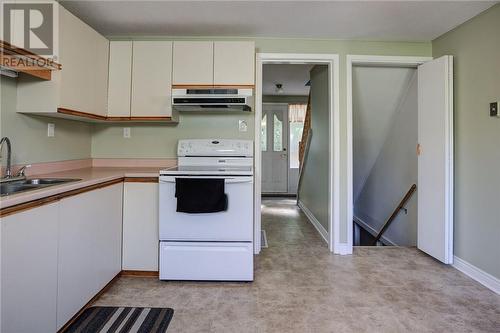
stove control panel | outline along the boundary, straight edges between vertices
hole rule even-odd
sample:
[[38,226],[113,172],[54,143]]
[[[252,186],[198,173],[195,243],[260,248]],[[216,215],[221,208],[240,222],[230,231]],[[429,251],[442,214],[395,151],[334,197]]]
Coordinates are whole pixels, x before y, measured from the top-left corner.
[[241,140],[219,139],[191,139],[189,140],[179,140],[177,152],[178,157],[198,156],[211,157],[223,156],[246,157],[253,157],[253,140]]

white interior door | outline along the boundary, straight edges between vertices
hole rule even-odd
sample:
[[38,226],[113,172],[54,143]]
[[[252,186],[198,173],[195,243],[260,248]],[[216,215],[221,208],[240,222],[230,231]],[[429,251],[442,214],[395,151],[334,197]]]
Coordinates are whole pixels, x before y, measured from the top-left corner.
[[451,264],[453,260],[453,56],[444,56],[421,65],[418,69],[418,138],[419,142],[418,175],[418,248],[446,264]]
[[288,190],[288,104],[263,104],[263,110],[261,126],[262,172],[262,193],[286,193]]

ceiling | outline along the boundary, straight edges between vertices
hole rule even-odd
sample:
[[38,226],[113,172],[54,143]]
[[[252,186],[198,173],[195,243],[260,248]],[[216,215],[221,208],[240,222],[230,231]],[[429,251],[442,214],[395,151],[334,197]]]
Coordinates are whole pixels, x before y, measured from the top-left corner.
[[[309,87],[304,85],[310,80],[309,70],[315,65],[289,64],[269,64],[263,66],[263,95],[280,95],[309,96]],[[276,91],[276,84],[281,82],[283,90],[283,94],[278,94]]]
[[139,35],[192,36],[268,37],[327,38],[387,41],[430,41],[480,13],[499,1],[299,1],[123,1],[115,1],[61,0],[60,2],[70,11],[106,36],[135,36]]

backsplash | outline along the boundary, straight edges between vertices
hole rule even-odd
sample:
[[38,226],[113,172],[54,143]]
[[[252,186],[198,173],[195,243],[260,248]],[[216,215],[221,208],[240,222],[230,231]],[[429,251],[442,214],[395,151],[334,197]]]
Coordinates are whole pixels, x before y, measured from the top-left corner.
[[[211,138],[254,139],[254,112],[249,113],[219,113],[215,114],[181,113],[178,125],[142,124],[112,125],[102,124],[95,124],[92,131],[92,158],[176,158],[177,140],[182,139]],[[247,132],[238,132],[238,120],[247,121]],[[131,138],[123,138],[123,127],[130,127]]]

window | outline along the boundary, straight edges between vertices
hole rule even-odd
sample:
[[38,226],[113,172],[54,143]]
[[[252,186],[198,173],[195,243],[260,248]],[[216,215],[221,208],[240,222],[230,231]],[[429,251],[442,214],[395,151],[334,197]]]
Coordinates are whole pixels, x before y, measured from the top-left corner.
[[283,124],[282,120],[279,119],[276,114],[274,114],[273,121],[273,151],[277,152],[281,152],[283,149]]
[[304,124],[307,107],[307,104],[290,104],[288,109],[289,117],[290,142],[289,146],[290,162],[290,168],[299,168],[300,161],[299,160],[299,144],[302,138],[302,135]]
[[261,121],[261,151],[267,151],[267,114],[264,114]]

